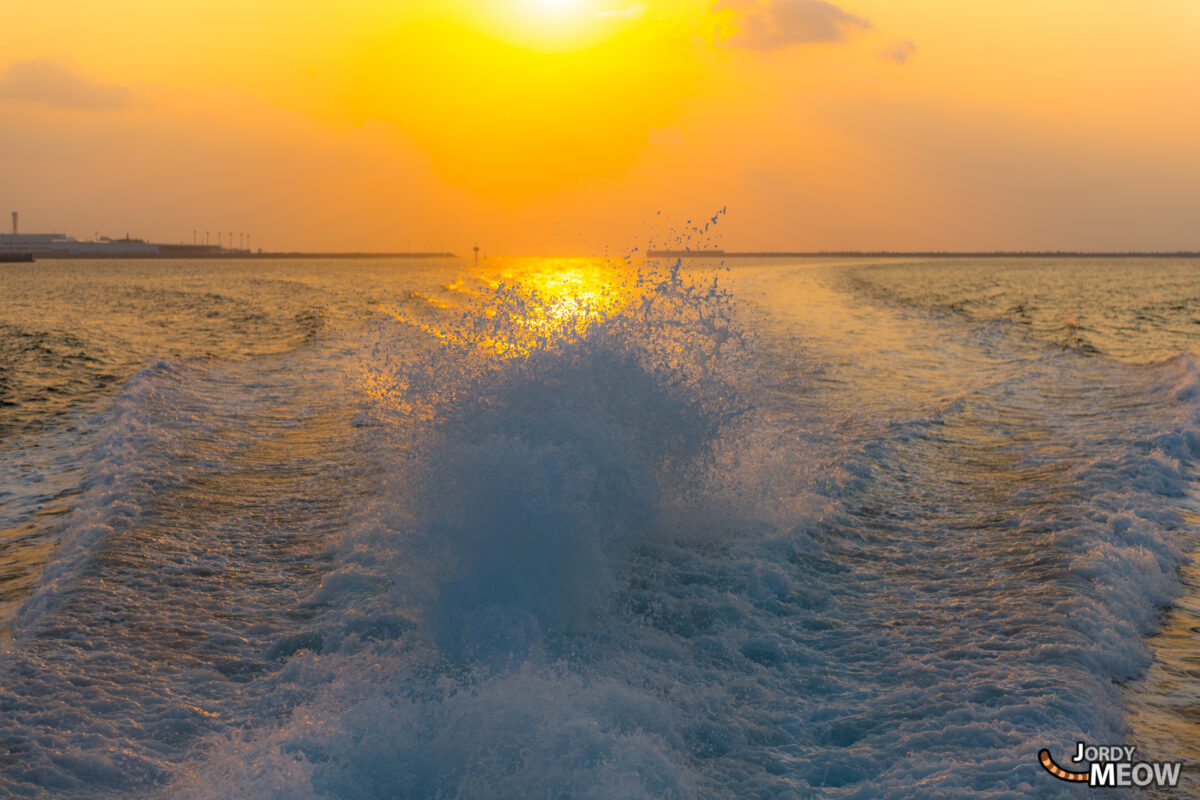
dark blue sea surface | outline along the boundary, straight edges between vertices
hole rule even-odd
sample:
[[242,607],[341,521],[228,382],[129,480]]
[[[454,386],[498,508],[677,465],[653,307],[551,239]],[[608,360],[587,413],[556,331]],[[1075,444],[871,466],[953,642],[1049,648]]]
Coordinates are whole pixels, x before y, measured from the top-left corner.
[[660,263],[626,259],[529,259],[423,262],[399,260],[65,262],[0,266],[0,796],[43,798],[1068,798],[1082,795],[1038,766],[1042,746],[1066,764],[1077,742],[1137,745],[1140,757],[1184,760],[1182,785],[1169,795],[1109,789],[1109,796],[1200,797],[1200,582],[1194,466],[1200,441],[1200,260],[808,260]]

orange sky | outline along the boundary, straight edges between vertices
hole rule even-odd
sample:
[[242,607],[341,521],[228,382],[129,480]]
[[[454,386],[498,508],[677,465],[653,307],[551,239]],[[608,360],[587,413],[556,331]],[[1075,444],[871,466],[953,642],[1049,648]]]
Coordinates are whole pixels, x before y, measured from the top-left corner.
[[[1200,249],[1200,2],[1188,0],[849,0],[838,5],[810,0],[345,0],[341,3],[209,0],[46,0],[7,5],[0,63],[0,202],[22,214],[22,230],[141,236],[160,241],[191,241],[193,230],[250,232],[253,245],[271,249],[468,249],[476,239],[491,254],[623,253],[639,245],[715,245],[733,249]],[[677,232],[727,206],[716,237],[684,239]]]

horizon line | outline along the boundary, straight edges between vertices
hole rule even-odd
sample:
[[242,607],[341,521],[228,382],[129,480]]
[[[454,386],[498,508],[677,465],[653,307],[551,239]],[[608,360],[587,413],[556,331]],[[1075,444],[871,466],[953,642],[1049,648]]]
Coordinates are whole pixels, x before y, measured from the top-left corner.
[[[750,250],[736,251],[717,249],[650,249],[643,251],[636,249],[623,255],[576,254],[491,256],[491,258],[522,257],[561,258],[613,258],[632,259],[643,253],[646,259],[678,258],[682,259],[801,258],[1018,258],[1200,258],[1200,250],[900,250]],[[37,260],[121,260],[125,259],[196,260],[200,259],[236,260],[336,258],[351,259],[392,258],[414,259],[427,258],[471,258],[448,251],[300,251],[296,250],[251,252],[235,250],[224,250],[216,252],[176,254],[101,254],[37,253]]]

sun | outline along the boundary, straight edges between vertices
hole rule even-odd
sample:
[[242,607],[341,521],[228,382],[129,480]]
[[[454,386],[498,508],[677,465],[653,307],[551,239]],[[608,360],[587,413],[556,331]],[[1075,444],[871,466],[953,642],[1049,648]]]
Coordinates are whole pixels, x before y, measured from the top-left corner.
[[506,40],[520,47],[541,52],[569,52],[588,45],[603,37],[606,32],[603,25],[598,25],[594,10],[597,0],[497,0],[489,0],[488,6],[494,9],[494,29]]
[[535,5],[544,13],[557,14],[566,14],[578,10],[581,4],[580,0],[534,0]]
[[620,24],[624,10],[617,14],[612,9],[636,8],[640,10],[647,6],[638,2],[629,7],[629,0],[436,0],[445,3],[455,2],[465,11],[469,8],[471,13],[464,13],[463,18],[471,28],[526,51],[550,54],[565,54],[582,51],[617,38],[632,26]]

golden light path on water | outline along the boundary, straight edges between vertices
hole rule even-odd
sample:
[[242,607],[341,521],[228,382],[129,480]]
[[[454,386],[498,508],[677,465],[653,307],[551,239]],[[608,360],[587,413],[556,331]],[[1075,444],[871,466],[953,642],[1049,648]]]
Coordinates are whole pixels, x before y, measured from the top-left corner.
[[[587,258],[503,259],[476,265],[454,280],[443,284],[440,298],[411,291],[403,303],[379,304],[376,309],[387,317],[414,328],[474,357],[486,359],[526,357],[540,349],[580,339],[592,325],[612,317],[636,304],[647,286],[643,274],[626,260]],[[369,368],[361,377],[364,393],[391,406],[405,406],[405,380],[389,372]]]
[[[512,333],[497,342],[497,352],[503,354],[519,354],[527,351],[529,342],[520,334],[527,333],[542,339],[560,336],[568,338],[583,334],[591,324],[621,310],[633,302],[638,278],[628,266],[595,259],[573,258],[549,261],[537,260],[510,262],[494,277],[483,278],[506,300],[516,300],[518,313],[506,317],[514,324]],[[503,301],[503,309],[491,309],[491,316],[504,315],[510,304]]]

